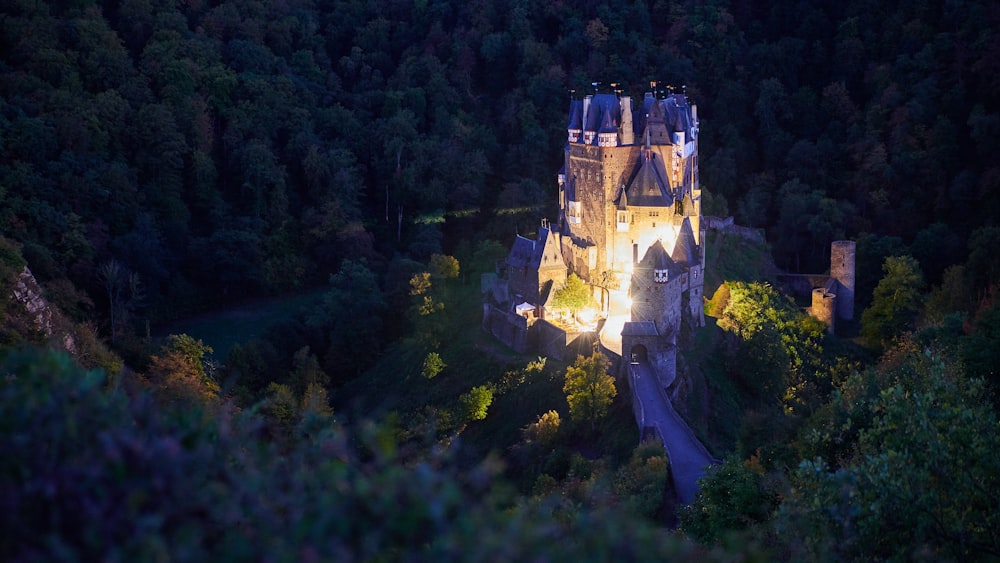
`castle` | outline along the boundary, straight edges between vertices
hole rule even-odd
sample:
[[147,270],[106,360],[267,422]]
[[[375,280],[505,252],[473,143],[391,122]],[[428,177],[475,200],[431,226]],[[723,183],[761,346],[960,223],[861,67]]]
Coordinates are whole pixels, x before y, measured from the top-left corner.
[[544,320],[552,310],[552,297],[572,272],[591,285],[603,324],[600,341],[612,352],[629,357],[640,356],[662,370],[665,385],[674,372],[676,340],[683,321],[699,327],[704,324],[702,298],[705,255],[698,170],[698,123],[696,107],[681,93],[657,91],[655,87],[637,103],[619,93],[597,93],[570,101],[563,166],[558,175],[559,216],[555,225],[543,221],[535,239],[517,236],[497,279],[488,284],[491,297],[484,306],[484,327],[516,350],[563,357],[560,351],[574,338],[571,331],[564,337]]

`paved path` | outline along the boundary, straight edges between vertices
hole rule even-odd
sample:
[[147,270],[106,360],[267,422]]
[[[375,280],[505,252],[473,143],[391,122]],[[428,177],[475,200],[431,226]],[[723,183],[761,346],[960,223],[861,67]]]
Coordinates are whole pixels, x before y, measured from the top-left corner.
[[659,383],[651,366],[645,362],[629,365],[630,383],[642,406],[643,426],[657,428],[666,448],[676,491],[682,504],[690,504],[694,500],[698,490],[697,480],[704,475],[706,467],[717,462],[694,435],[684,420],[678,415]]

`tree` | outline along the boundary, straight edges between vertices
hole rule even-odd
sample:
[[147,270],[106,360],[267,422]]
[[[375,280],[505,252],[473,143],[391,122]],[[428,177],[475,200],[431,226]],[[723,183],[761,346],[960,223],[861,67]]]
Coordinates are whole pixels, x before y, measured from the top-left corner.
[[143,290],[138,274],[130,271],[116,260],[113,259],[101,265],[98,272],[99,277],[107,292],[110,319],[111,341],[115,342],[121,331],[129,322],[129,315],[143,298]]
[[538,417],[536,422],[528,425],[523,432],[526,441],[530,443],[535,442],[545,446],[551,446],[554,442],[558,434],[561,422],[558,411],[550,410]]
[[335,372],[357,375],[372,362],[381,348],[383,323],[382,316],[386,309],[386,303],[376,275],[363,263],[345,259],[338,272],[330,277],[330,288],[323,298],[323,305],[309,321],[314,326],[328,330],[329,346],[323,361],[330,374]]
[[705,475],[699,482],[699,493],[694,503],[682,509],[680,513],[681,527],[689,536],[706,545],[712,545],[724,538],[726,534],[744,529],[768,521],[778,504],[779,496],[773,491],[767,490],[764,486],[763,468],[753,462],[730,458],[723,464],[710,467]]
[[595,427],[596,421],[604,417],[612,400],[617,394],[613,376],[607,375],[608,361],[600,352],[594,352],[590,357],[578,356],[573,365],[568,367],[565,374],[565,382],[563,390],[566,395],[571,415],[574,419],[590,422],[591,428]]
[[260,409],[271,424],[276,438],[286,438],[299,418],[301,402],[297,399],[294,392],[288,385],[273,382],[267,387],[265,399],[262,401]]
[[459,398],[460,412],[460,418],[465,421],[470,421],[481,420],[486,417],[488,408],[492,402],[493,398],[493,392],[488,386],[476,386]]
[[417,338],[428,347],[436,347],[443,335],[444,329],[443,311],[445,310],[445,305],[437,296],[440,288],[432,284],[430,272],[421,272],[412,276],[410,280],[410,294],[413,298],[413,304],[410,309],[410,317],[414,324]]
[[569,310],[575,317],[578,311],[590,304],[592,298],[590,289],[586,283],[574,273],[569,275],[565,284],[554,292],[552,303],[553,308],[564,308]]
[[428,379],[432,379],[438,375],[447,365],[443,361],[438,353],[434,352],[430,352],[426,356],[422,366],[421,374]]
[[452,256],[439,254],[432,254],[430,260],[430,267],[434,275],[443,279],[454,279],[459,277],[460,267],[458,260]]
[[313,382],[308,384],[302,396],[300,403],[300,411],[304,419],[309,414],[325,418],[333,416],[333,411],[329,404],[328,394],[325,388],[317,383]]
[[614,490],[622,503],[636,513],[652,519],[663,509],[667,495],[670,472],[668,459],[662,445],[656,441],[641,444],[635,448],[628,463],[619,469],[614,476]]
[[186,334],[168,336],[168,341],[162,348],[160,353],[152,356],[147,374],[150,380],[156,387],[160,398],[170,405],[182,406],[189,403],[198,403],[204,406],[212,405],[217,401],[220,391],[219,385],[205,369],[205,356],[213,352],[212,348]]
[[0,559],[7,561],[46,560],[141,560],[175,558],[211,561],[263,559],[277,561],[305,559],[362,561],[383,560],[492,560],[501,552],[505,559],[531,561],[581,561],[600,553],[627,554],[622,560],[734,560],[736,553],[712,554],[614,506],[571,507],[559,496],[519,502],[508,486],[497,486],[500,469],[496,463],[460,464],[449,448],[429,448],[424,455],[408,458],[384,429],[353,431],[328,422],[308,427],[315,432],[293,432],[279,456],[252,409],[205,419],[155,408],[145,396],[108,388],[99,371],[84,372],[65,354],[41,350],[14,350],[0,357],[0,373],[6,374],[0,389],[0,483],[5,509],[0,512]]
[[871,345],[884,348],[893,339],[912,325],[920,308],[922,296],[920,292],[924,284],[919,265],[914,258],[907,256],[889,256],[885,261],[882,268],[885,274],[874,290],[872,305],[862,313],[862,334]]
[[[792,477],[792,494],[783,501],[775,526],[787,537],[796,538],[799,559],[896,559],[973,560],[1000,556],[1000,543],[994,531],[1000,523],[994,495],[1000,474],[998,418],[983,379],[967,377],[954,356],[904,339],[886,353],[880,365],[865,371],[864,377],[850,377],[834,399],[839,414],[809,434],[823,440],[849,438],[851,445],[835,455],[803,461]],[[845,430],[856,435],[857,439],[844,435]]]

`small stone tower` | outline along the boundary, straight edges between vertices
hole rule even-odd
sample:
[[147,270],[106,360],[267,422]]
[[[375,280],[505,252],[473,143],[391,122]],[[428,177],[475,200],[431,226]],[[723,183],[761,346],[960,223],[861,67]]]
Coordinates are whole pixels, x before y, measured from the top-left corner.
[[852,320],[854,316],[855,270],[856,245],[854,241],[847,240],[833,241],[831,248],[831,266],[830,275],[832,279],[836,280],[838,286],[835,290],[837,306],[837,316],[843,320]]
[[818,287],[813,289],[810,314],[815,318],[826,323],[828,334],[834,334],[835,328],[835,312],[837,301],[837,295],[831,292],[825,287]]

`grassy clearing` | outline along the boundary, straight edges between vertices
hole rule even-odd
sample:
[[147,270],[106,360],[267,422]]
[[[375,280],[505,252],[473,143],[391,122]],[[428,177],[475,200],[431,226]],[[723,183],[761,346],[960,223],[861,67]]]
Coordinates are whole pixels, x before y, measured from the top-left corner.
[[225,361],[233,345],[245,343],[262,336],[269,327],[277,323],[289,320],[313,307],[321,298],[326,289],[318,289],[311,291],[247,304],[223,310],[207,313],[158,328],[152,336],[162,338],[172,334],[186,334],[205,343],[214,349],[213,358],[219,361]]
[[740,236],[713,231],[708,231],[706,236],[707,248],[707,262],[704,293],[710,297],[724,281],[768,281],[773,282],[778,271],[771,256],[770,249],[767,244],[748,240]]

